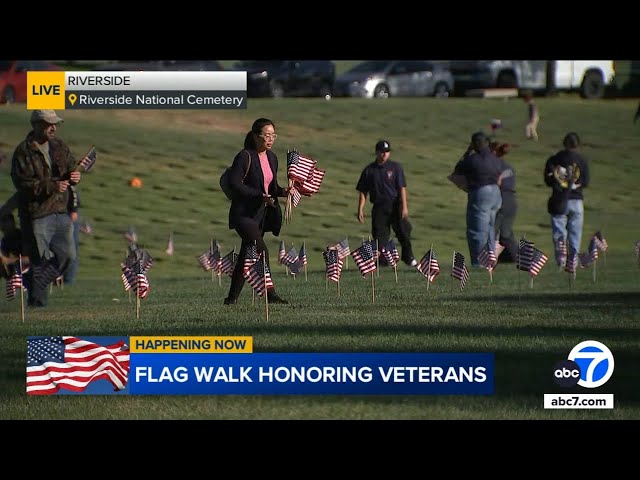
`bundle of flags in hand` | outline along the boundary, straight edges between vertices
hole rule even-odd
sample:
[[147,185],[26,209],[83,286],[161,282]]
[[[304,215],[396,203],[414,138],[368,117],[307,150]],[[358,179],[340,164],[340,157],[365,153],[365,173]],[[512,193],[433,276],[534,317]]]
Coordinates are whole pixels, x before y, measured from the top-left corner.
[[89,172],[94,166],[97,159],[97,154],[96,150],[93,145],[84,158],[78,163],[78,168],[82,167],[85,172]]
[[298,206],[302,196],[310,197],[319,191],[323,179],[326,171],[317,168],[317,161],[307,156],[300,154],[296,149],[287,151],[287,173],[290,190],[285,209],[285,221],[290,223],[292,214],[292,208]]

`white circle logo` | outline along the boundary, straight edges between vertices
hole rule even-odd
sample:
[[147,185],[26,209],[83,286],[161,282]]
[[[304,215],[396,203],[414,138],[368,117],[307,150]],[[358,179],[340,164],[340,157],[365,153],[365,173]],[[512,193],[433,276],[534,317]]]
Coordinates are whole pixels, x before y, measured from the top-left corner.
[[614,370],[614,360],[613,355],[609,349],[603,344],[597,341],[589,340],[580,343],[573,348],[569,354],[568,359],[573,361],[579,365],[581,374],[580,379],[577,384],[586,388],[596,388],[606,383],[612,375]]

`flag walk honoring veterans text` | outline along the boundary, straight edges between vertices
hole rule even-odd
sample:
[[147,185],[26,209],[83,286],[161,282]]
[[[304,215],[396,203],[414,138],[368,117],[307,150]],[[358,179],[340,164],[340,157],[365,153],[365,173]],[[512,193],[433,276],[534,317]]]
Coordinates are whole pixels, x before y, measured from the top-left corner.
[[422,258],[417,267],[418,271],[420,271],[427,279],[431,283],[433,283],[439,274],[440,270],[439,263],[434,252],[431,248]]
[[452,269],[451,276],[456,279],[460,281],[460,290],[463,290],[468,280],[470,275],[465,262],[465,258],[463,254],[454,250]]
[[62,389],[78,392],[83,392],[90,383],[100,379],[104,379],[111,383],[115,391],[124,389],[127,383],[130,366],[129,347],[123,341],[110,345],[104,346],[75,337],[69,336],[57,336],[53,337],[27,337],[26,394],[31,395],[46,395],[53,394]]

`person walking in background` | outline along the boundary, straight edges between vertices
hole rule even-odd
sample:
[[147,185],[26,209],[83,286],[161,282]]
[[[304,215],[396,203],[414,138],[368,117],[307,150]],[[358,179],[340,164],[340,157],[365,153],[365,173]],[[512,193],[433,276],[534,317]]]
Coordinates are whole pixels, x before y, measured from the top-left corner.
[[563,140],[563,149],[554,154],[546,161],[544,171],[544,182],[553,190],[548,202],[548,211],[551,216],[552,239],[555,247],[555,258],[558,266],[564,266],[564,262],[574,261],[580,249],[584,217],[583,189],[589,186],[590,180],[588,161],[579,151],[580,140],[576,132],[568,132]]
[[406,180],[403,168],[398,162],[390,160],[390,143],[385,140],[381,140],[375,144],[375,160],[363,169],[355,189],[359,192],[357,217],[360,223],[364,223],[364,209],[368,195],[373,206],[371,211],[372,223],[372,235],[377,244],[380,251],[388,244],[392,227],[396,235],[402,251],[401,256],[403,262],[412,267],[417,266],[417,261],[414,257],[410,238],[412,226],[408,219],[409,215],[407,196]]
[[489,147],[503,163],[501,172],[498,183],[500,188],[502,200],[502,204],[496,215],[495,225],[496,237],[496,242],[501,245],[506,253],[501,254],[502,262],[511,261],[517,261],[518,243],[513,232],[513,225],[517,211],[516,190],[516,178],[515,169],[503,158],[510,152],[510,145],[507,143],[492,142]]
[[527,139],[532,139],[538,141],[538,136],[537,129],[539,121],[539,111],[537,106],[531,93],[526,93],[523,98],[525,102],[528,106],[528,117],[527,123],[525,128],[525,132]]
[[16,148],[12,158],[11,177],[18,194],[18,211],[23,239],[23,246],[30,259],[32,267],[24,279],[28,294],[28,305],[34,307],[46,307],[48,302],[48,285],[58,276],[65,273],[76,254],[73,239],[73,228],[68,209],[70,192],[69,187],[80,182],[82,173],[76,171],[77,163],[66,144],[56,136],[57,128],[64,120],[53,110],[33,110],[31,117],[32,129]]
[[[270,232],[275,236],[279,235],[282,224],[282,211],[277,197],[288,197],[290,187],[281,187],[277,182],[278,159],[272,149],[277,136],[274,123],[266,118],[258,118],[253,124],[244,141],[244,148],[235,157],[231,167],[229,181],[235,194],[229,210],[229,229],[235,229],[242,241],[236,265],[234,269],[228,294],[224,301],[225,305],[236,304],[245,282],[243,273],[244,263],[248,248],[255,244],[258,255],[264,253],[265,264],[269,266],[269,253],[263,237],[266,232]],[[267,294],[268,302],[273,303],[289,303],[277,294],[274,288],[269,288]]]
[[76,186],[71,185],[69,188],[70,192],[68,209],[71,220],[73,224],[73,240],[76,254],[63,276],[64,283],[70,285],[74,283],[76,278],[79,260],[79,205],[79,194]]
[[495,253],[495,242],[496,234],[495,227],[496,215],[502,204],[502,199],[498,181],[499,177],[503,170],[503,161],[496,156],[490,149],[488,136],[480,131],[472,135],[470,145],[465,153],[455,166],[453,172],[448,178],[460,188],[467,192],[466,231],[471,263],[475,267],[480,267],[479,254],[485,249]]

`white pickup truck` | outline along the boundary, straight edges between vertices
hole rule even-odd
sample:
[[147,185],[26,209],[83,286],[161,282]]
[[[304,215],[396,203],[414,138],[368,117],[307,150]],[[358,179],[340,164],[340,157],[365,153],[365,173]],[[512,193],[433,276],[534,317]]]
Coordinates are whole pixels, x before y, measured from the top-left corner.
[[553,61],[541,60],[452,60],[449,65],[455,81],[455,89],[458,94],[463,93],[469,89],[496,88],[514,88],[531,90],[535,92],[572,91],[579,91],[582,97],[590,99],[603,97],[606,87],[612,83],[615,75],[615,64],[613,60],[557,60]]

